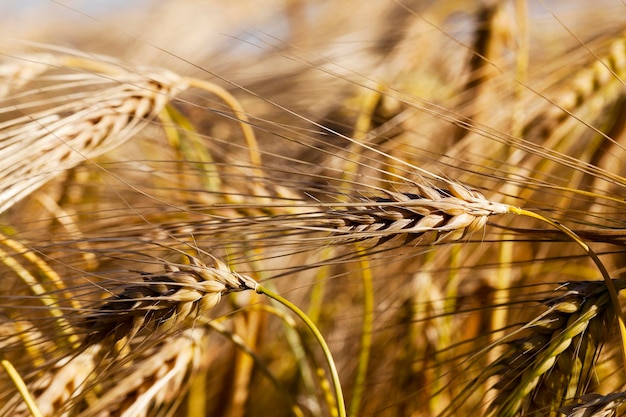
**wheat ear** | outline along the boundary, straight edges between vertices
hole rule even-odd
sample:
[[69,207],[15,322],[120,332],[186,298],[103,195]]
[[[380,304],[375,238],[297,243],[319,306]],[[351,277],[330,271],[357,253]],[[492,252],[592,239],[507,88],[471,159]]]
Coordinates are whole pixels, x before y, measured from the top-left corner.
[[194,318],[211,309],[218,303],[223,295],[234,291],[255,290],[258,284],[251,278],[232,271],[222,262],[215,258],[213,266],[209,267],[196,258],[188,256],[190,264],[166,264],[166,272],[162,274],[140,274],[142,281],[128,285],[122,292],[106,299],[101,307],[86,317],[84,323],[88,333],[83,344],[90,345],[111,337],[114,342],[130,337],[145,328],[166,330],[190,318]]
[[417,185],[417,193],[404,193],[385,191],[385,196],[371,199],[362,199],[362,204],[349,205],[329,213],[337,218],[337,229],[333,234],[344,235],[356,240],[375,237],[388,238],[398,235],[408,235],[416,237],[429,232],[435,232],[437,236],[435,242],[459,240],[476,231],[480,230],[486,225],[488,217],[495,214],[503,214],[508,212],[508,206],[487,200],[481,193],[454,182],[449,182],[446,189],[423,185]]
[[[197,88],[220,97],[232,111],[239,122],[247,144],[254,174],[262,179],[261,159],[255,135],[240,103],[225,89],[206,81],[178,75],[166,70],[150,68],[129,68],[107,57],[85,57],[77,51],[52,51],[48,54],[39,54],[28,60],[26,56],[24,65],[8,64],[0,67],[0,77],[5,76],[9,85],[14,79],[27,86],[29,82],[39,81],[43,86],[12,94],[0,83],[0,93],[8,94],[0,110],[0,131],[0,213],[5,211],[55,176],[75,166],[105,153],[121,145],[144,128],[161,113],[173,98],[189,88]],[[36,63],[26,64],[36,59]]]
[[120,371],[122,375],[116,378],[114,386],[109,386],[97,400],[85,410],[78,415],[82,417],[102,417],[106,416],[137,417],[153,415],[149,413],[165,404],[171,404],[173,399],[182,394],[187,380],[196,368],[203,353],[202,346],[206,339],[206,331],[202,328],[193,328],[171,337],[162,340],[146,349],[142,350],[139,356],[128,368]]
[[509,212],[512,213],[525,216],[539,220],[552,226],[562,232],[571,239],[584,250],[594,263],[601,274],[607,291],[616,317],[621,340],[621,345],[622,359],[624,367],[624,371],[626,371],[626,323],[618,296],[618,292],[615,286],[614,282],[607,269],[593,249],[569,228],[556,221],[533,212],[517,207],[509,206]]
[[[76,355],[67,356],[56,362],[53,368],[45,373],[30,385],[29,390],[34,394],[35,402],[42,417],[58,417],[70,415],[71,404],[81,396],[89,386],[90,378],[95,376],[94,372],[96,367],[101,346],[92,346]],[[24,403],[14,404],[7,404],[13,415],[22,416],[29,416],[33,412],[26,409]]]
[[[582,281],[563,284],[564,294],[546,301],[549,309],[523,327],[531,332],[529,336],[511,341],[509,351],[495,364],[500,380],[495,386],[499,391],[489,409],[490,415],[505,416],[514,416],[521,412],[528,413],[548,405],[554,411],[562,404],[550,404],[554,399],[551,393],[546,400],[548,404],[542,403],[541,391],[552,393],[559,390],[575,395],[581,394],[570,390],[577,390],[586,385],[586,381],[579,381],[581,369],[588,364],[589,355],[594,356],[606,337],[606,329],[612,318],[610,294],[602,281]],[[621,289],[626,286],[626,281],[620,280],[615,283]]]
[[617,413],[617,408],[626,401],[626,392],[617,392],[604,395],[594,393],[581,396],[576,403],[561,407],[558,411],[566,415],[564,417],[614,417]]
[[[574,75],[572,79],[554,100],[548,110],[541,115],[539,119],[549,121],[553,123],[563,123],[567,117],[584,106],[600,108],[623,89],[623,79],[626,74],[626,37],[622,35],[612,41],[605,56],[597,57],[591,65],[584,67]],[[534,120],[527,125],[527,130],[541,128],[546,129],[545,122],[537,124],[538,120]]]
[[[100,74],[82,74],[81,83],[72,82],[63,89],[64,85],[53,85],[50,89],[59,95],[65,91],[62,102],[57,97],[38,100],[34,97],[29,103],[8,105],[0,109],[1,113],[10,113],[14,117],[0,125],[0,160],[0,213],[5,210],[55,176],[85,161],[98,156],[120,145],[146,126],[162,109],[171,97],[186,86],[182,78],[165,71],[139,75],[132,73],[118,74],[112,79],[105,78]],[[24,94],[35,96],[42,93],[43,88]],[[85,92],[69,91],[79,87],[85,88]]]

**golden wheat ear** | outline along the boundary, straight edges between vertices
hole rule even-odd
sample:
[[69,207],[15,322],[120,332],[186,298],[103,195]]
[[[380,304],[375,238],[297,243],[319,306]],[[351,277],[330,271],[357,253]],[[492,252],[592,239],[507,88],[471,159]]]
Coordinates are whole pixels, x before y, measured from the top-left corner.
[[203,90],[220,98],[233,113],[240,126],[248,147],[250,160],[259,179],[264,173],[258,168],[261,162],[255,135],[240,104],[228,91],[207,81],[182,76],[161,68],[130,67],[107,57],[86,56],[78,51],[58,51],[51,48],[51,52],[32,55],[22,55],[20,62],[0,63],[0,95],[3,99],[0,109],[0,201],[0,214],[56,176],[80,164],[102,155],[123,144],[144,129],[158,116],[166,113],[165,109],[176,96],[191,88]]
[[165,331],[204,314],[218,304],[222,296],[231,292],[250,290],[256,290],[258,284],[251,278],[232,271],[221,261],[216,260],[214,266],[209,267],[198,259],[189,256],[190,264],[171,264],[166,267],[166,272],[160,274],[138,273],[142,281],[130,283],[119,293],[106,299],[102,305],[86,317],[83,324],[88,332],[83,344],[90,345],[111,338],[113,342],[132,337],[145,328],[156,330]]
[[133,362],[128,364],[114,377],[107,380],[106,385],[101,388],[100,397],[80,413],[72,414],[81,417],[118,416],[141,416],[162,415],[163,410],[177,403],[176,398],[184,392],[189,383],[190,376],[195,374],[200,366],[202,357],[206,355],[207,331],[201,327],[195,327],[156,341],[138,352]]
[[[52,369],[41,375],[39,379],[32,384],[30,388],[35,398],[36,403],[42,416],[46,417],[70,415],[66,409],[89,390],[92,380],[97,375],[96,370],[100,364],[101,346],[94,345],[76,355],[71,355],[63,358],[56,363]],[[30,417],[23,404],[14,405],[12,400],[7,406],[7,411],[12,409],[11,414],[1,414],[8,415]],[[6,411],[0,408],[0,413]]]
[[328,213],[335,228],[332,233],[339,238],[343,236],[350,241],[380,238],[379,243],[397,236],[404,236],[409,241],[430,232],[434,235],[434,243],[457,241],[483,228],[491,215],[506,214],[509,206],[490,201],[478,192],[457,183],[449,182],[446,189],[419,184],[415,193],[403,193],[392,191],[385,191],[383,196],[375,198],[361,198],[361,203],[348,204],[333,210]]
[[[123,67],[94,63],[85,70],[76,65],[81,62],[76,57],[57,55],[36,55],[40,65],[36,74],[27,73],[37,82],[36,88],[19,91],[4,98],[0,113],[5,121],[0,126],[0,212],[4,211],[55,176],[75,166],[105,153],[122,144],[141,130],[157,116],[174,95],[187,88],[184,78],[165,70],[126,71]],[[21,81],[26,87],[30,87],[29,78],[22,76]]]

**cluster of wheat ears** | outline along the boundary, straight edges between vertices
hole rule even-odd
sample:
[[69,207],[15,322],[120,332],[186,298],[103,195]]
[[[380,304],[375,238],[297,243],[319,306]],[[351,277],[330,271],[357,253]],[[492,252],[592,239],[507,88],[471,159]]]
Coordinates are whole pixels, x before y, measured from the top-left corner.
[[510,1],[462,2],[387,1],[383,2],[268,1],[264,12],[251,0],[235,3],[188,1],[151,3],[129,31],[115,18],[105,22],[55,1],[49,4],[82,19],[70,36],[41,28],[37,38],[1,41],[0,79],[0,415],[24,417],[187,416],[616,416],[626,399],[626,330],[619,292],[626,287],[626,4],[617,0],[592,9],[591,3]]

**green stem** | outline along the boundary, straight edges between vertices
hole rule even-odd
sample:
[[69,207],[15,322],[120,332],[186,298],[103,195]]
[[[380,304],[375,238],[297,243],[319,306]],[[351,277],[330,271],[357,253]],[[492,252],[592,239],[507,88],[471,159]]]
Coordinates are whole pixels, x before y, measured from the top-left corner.
[[258,285],[256,289],[257,293],[265,295],[280,303],[296,314],[306,325],[319,343],[329,367],[332,382],[333,382],[337,404],[338,414],[339,417],[346,417],[346,412],[342,389],[336,366],[330,350],[324,338],[321,333],[307,315],[303,312],[295,305],[288,300],[260,285]]
[[624,368],[626,372],[626,328],[617,291],[607,269],[594,251],[574,232],[570,229],[554,220],[545,217],[539,214],[513,206],[509,206],[509,212],[515,214],[533,218],[549,224],[567,235],[581,247],[583,248],[597,266],[604,279],[618,323],[622,344],[622,349]]

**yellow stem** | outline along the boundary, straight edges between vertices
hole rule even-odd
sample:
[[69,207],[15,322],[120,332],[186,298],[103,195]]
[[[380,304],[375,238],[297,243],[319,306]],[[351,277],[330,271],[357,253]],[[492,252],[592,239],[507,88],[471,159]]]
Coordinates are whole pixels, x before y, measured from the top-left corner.
[[10,361],[6,360],[0,353],[0,364],[8,375],[17,389],[28,409],[32,417],[44,417],[30,394],[28,388],[23,380],[20,375]]
[[73,331],[69,323],[58,306],[58,300],[47,293],[45,289],[29,271],[13,258],[0,248],[0,262],[7,266],[21,278],[23,282],[27,285],[32,293],[37,296],[41,303],[47,307],[49,312],[56,320],[58,325],[57,329],[62,335],[66,336],[70,345],[77,346],[79,341],[78,336]]

